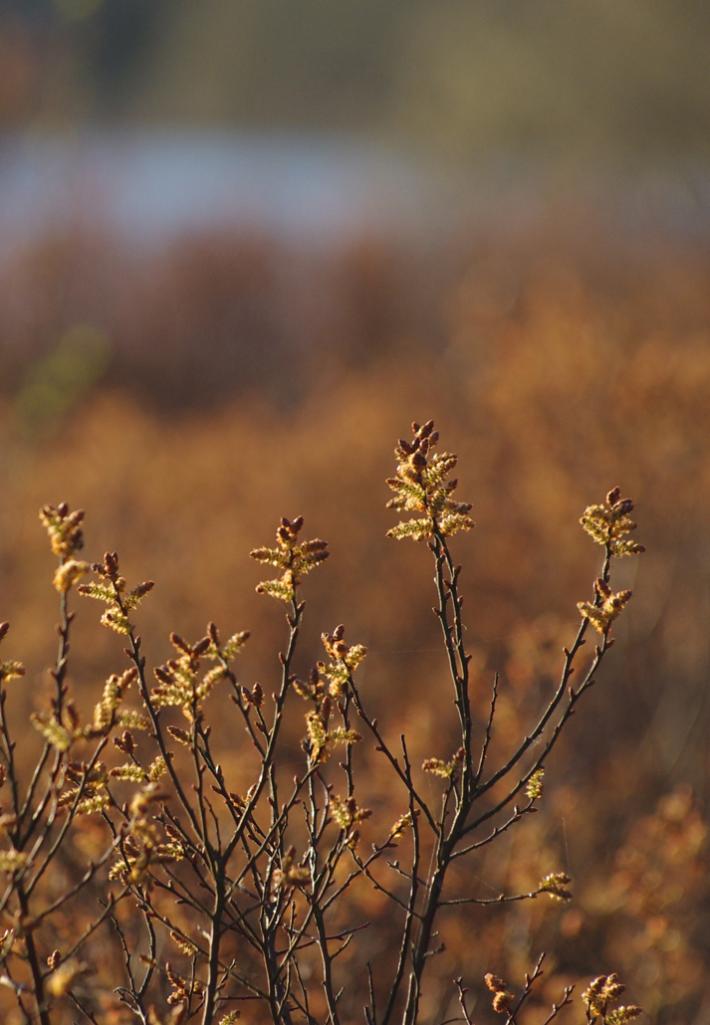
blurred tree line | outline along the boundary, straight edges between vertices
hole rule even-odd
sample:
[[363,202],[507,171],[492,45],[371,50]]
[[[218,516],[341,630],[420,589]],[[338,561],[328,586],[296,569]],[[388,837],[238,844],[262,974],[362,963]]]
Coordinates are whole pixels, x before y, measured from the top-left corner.
[[335,4],[317,0],[203,0],[200,4],[172,0],[3,0],[1,48],[4,70],[0,94],[0,122],[5,129],[31,125],[59,127],[78,123],[152,123],[267,130],[351,132],[413,144],[445,156],[473,160],[491,152],[587,160],[591,156],[641,160],[702,156],[710,127],[710,83],[706,61],[710,6],[695,0],[536,0],[491,0],[427,2],[420,0],[340,0]]

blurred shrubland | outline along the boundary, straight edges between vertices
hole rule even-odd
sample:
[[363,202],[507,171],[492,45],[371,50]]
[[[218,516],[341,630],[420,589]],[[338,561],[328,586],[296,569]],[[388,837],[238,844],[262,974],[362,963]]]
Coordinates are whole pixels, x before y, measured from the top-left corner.
[[[414,167],[454,167],[462,215],[454,204],[444,229],[409,233],[371,224],[326,242],[222,222],[196,226],[153,245],[101,217],[100,199],[79,191],[81,217],[4,237],[0,262],[0,576],[13,645],[28,667],[14,695],[17,722],[38,705],[55,657],[56,602],[35,510],[50,500],[86,509],[91,553],[118,549],[127,577],[158,581],[140,616],[147,651],[169,657],[168,631],[199,638],[208,617],[253,633],[240,661],[240,679],[272,691],[279,624],[252,592],[261,575],[247,555],[277,515],[300,515],[332,545],[327,570],[310,579],[298,674],[320,654],[320,632],[341,619],[369,651],[358,681],[377,717],[410,735],[417,760],[447,746],[440,721],[446,662],[422,578],[432,573],[425,552],[390,542],[383,481],[392,467],[387,445],[411,419],[433,417],[460,456],[461,489],[473,503],[477,530],[459,539],[475,708],[484,717],[493,672],[501,673],[496,753],[508,751],[550,690],[589,580],[588,545],[577,525],[580,510],[616,483],[636,500],[646,555],[620,564],[618,583],[635,594],[615,631],[619,643],[579,722],[573,721],[546,776],[543,811],[484,851],[462,884],[517,891],[551,860],[575,877],[574,902],[552,914],[538,902],[467,911],[442,925],[447,959],[433,959],[429,971],[441,986],[494,968],[519,979],[543,946],[559,981],[617,969],[657,1025],[704,1025],[710,1012],[708,810],[710,504],[710,254],[704,189],[710,102],[706,54],[710,7],[671,0],[428,3],[412,0],[306,3],[151,0],[11,0],[3,6],[0,172],[11,168],[15,142],[61,132],[66,146],[99,129],[109,154],[124,130],[195,133],[276,132],[307,149],[319,132],[401,147]],[[90,711],[100,680],[117,669],[115,641],[80,609],[69,678]],[[381,893],[363,889],[363,909],[382,924],[373,959],[397,942]],[[213,726],[226,764],[241,774],[243,735],[226,716]],[[372,768],[379,809],[397,816],[389,783]],[[470,223],[464,196],[487,214]],[[494,205],[481,182],[503,183]],[[517,205],[510,183],[526,183]]]
[[[708,549],[707,529],[710,362],[707,257],[701,248],[668,244],[623,252],[591,234],[585,245],[553,233],[421,253],[372,236],[301,260],[296,272],[289,250],[257,238],[203,237],[135,265],[106,239],[53,238],[4,266],[7,300],[0,314],[5,369],[2,394],[3,466],[0,560],[16,650],[32,653],[21,701],[34,708],[54,646],[45,624],[56,614],[34,511],[49,494],[91,510],[90,547],[121,550],[127,575],[148,574],[160,582],[141,614],[146,644],[159,653],[170,628],[197,637],[206,616],[247,627],[261,640],[242,655],[242,678],[269,683],[271,668],[262,655],[277,643],[273,618],[251,596],[259,575],[246,557],[275,509],[304,514],[319,535],[333,539],[328,571],[311,582],[303,659],[317,650],[319,630],[336,615],[370,650],[360,683],[381,718],[394,714],[415,740],[417,755],[441,748],[440,695],[445,668],[428,599],[420,587],[427,560],[385,539],[390,518],[376,497],[390,462],[380,440],[397,434],[413,408],[436,412],[444,430],[457,436],[466,495],[473,497],[477,530],[458,544],[469,573],[464,581],[475,694],[483,701],[495,669],[502,677],[497,743],[502,751],[524,730],[557,671],[561,638],[569,635],[588,576],[588,552],[576,523],[580,509],[614,480],[637,498],[647,552],[640,564],[620,567],[620,585],[634,587],[635,599],[619,624],[620,649],[578,727],[574,723],[546,783],[547,809],[480,864],[480,878],[493,887],[524,887],[527,869],[551,856],[578,880],[574,903],[554,925],[535,905],[475,922],[482,942],[473,951],[457,918],[443,937],[455,962],[490,966],[492,953],[519,975],[527,968],[532,940],[542,934],[561,974],[577,979],[591,964],[618,968],[659,1023],[700,1022],[707,999],[707,795]],[[73,677],[83,693],[113,667],[110,642],[81,617],[76,622]],[[215,728],[238,765],[241,742],[226,719]]]

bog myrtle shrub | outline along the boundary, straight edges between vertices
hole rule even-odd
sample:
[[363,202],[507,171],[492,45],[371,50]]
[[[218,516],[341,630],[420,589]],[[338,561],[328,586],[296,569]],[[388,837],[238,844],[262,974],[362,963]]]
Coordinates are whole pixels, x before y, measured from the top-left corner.
[[[449,707],[438,695],[442,745],[416,760],[393,707],[380,723],[359,676],[368,651],[339,625],[322,633],[323,655],[307,673],[298,669],[308,574],[321,568],[331,553],[326,540],[308,537],[302,517],[280,519],[273,544],[253,549],[251,556],[270,570],[256,591],[285,608],[286,632],[274,690],[240,680],[237,666],[250,634],[209,625],[194,642],[172,632],[170,658],[150,664],[140,636],[141,605],[152,599],[153,581],[128,582],[114,551],[95,563],[84,558],[83,514],[62,503],[40,511],[57,564],[52,583],[59,597],[58,646],[50,698],[31,715],[31,737],[9,710],[14,691],[23,686],[24,665],[13,657],[0,664],[0,739],[2,915],[0,997],[5,1022],[171,1025],[273,1021],[277,1025],[347,1025],[364,1017],[366,1025],[465,1022],[498,1020],[506,1023],[584,1021],[591,1025],[623,1025],[641,1014],[614,973],[597,976],[576,999],[573,986],[562,981],[550,1005],[540,992],[546,956],[542,951],[522,979],[507,980],[490,970],[482,980],[456,975],[444,997],[427,986],[430,961],[448,956],[439,923],[454,915],[471,921],[509,903],[543,900],[566,904],[573,900],[573,880],[555,863],[520,892],[483,893],[462,868],[544,806],[545,773],[554,771],[553,751],[614,644],[613,629],[633,595],[613,585],[614,562],[643,552],[634,535],[633,503],[616,488],[584,511],[580,524],[601,550],[601,565],[588,598],[579,601],[577,630],[563,649],[558,681],[528,728],[502,757],[493,757],[500,682],[472,672],[454,537],[475,527],[470,503],[457,499],[456,456],[440,450],[432,420],[398,442],[389,507],[401,517],[388,532],[392,540],[413,540],[428,548],[433,565],[435,613],[448,670]],[[87,712],[69,687],[72,626],[82,597],[98,604],[100,624],[117,635],[116,666]],[[399,811],[394,819],[381,799],[383,773]],[[227,747],[218,738],[226,728],[233,739]]]

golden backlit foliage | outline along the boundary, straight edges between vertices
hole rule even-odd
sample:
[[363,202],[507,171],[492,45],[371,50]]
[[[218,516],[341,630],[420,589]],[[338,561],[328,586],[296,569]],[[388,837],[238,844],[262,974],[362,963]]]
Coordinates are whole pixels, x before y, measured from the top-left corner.
[[[544,770],[584,696],[593,688],[613,641],[611,627],[631,595],[611,614],[606,611],[616,559],[645,551],[624,541],[634,504],[613,488],[602,505],[589,506],[579,522],[604,551],[592,602],[582,604],[574,638],[562,649],[561,674],[528,727],[513,740],[512,751],[492,759],[498,724],[499,676],[484,701],[475,701],[460,579],[449,538],[472,527],[469,503],[453,502],[455,455],[435,451],[439,436],[432,420],[412,424],[413,439],[397,442],[393,510],[419,512],[414,531],[388,531],[391,538],[424,541],[433,558],[436,607],[455,715],[436,742],[452,731],[459,745],[450,759],[427,756],[416,770],[406,734],[391,745],[357,679],[368,649],[346,643],[342,624],[321,637],[329,662],[317,661],[304,684],[294,673],[305,608],[301,578],[324,563],[330,551],[324,539],[301,540],[304,516],[280,519],[275,548],[255,547],[250,557],[283,571],[281,577],[257,584],[256,592],[286,604],[287,644],[278,654],[279,682],[267,703],[261,685],[241,685],[231,664],[250,637],[244,630],[223,641],[214,622],[194,644],[171,632],[175,655],[150,673],[137,618],[154,581],[128,586],[116,551],[67,574],[84,546],[83,513],[62,502],[39,509],[57,563],[53,584],[59,595],[59,641],[46,708],[29,716],[42,744],[27,743],[20,763],[5,685],[24,676],[24,666],[14,658],[0,665],[0,789],[6,789],[0,868],[6,879],[0,912],[8,921],[0,951],[8,1019],[50,1025],[79,1017],[92,1023],[129,1020],[166,1025],[232,1023],[242,1016],[229,1005],[246,1003],[252,1019],[282,1025],[326,1019],[336,1025],[362,1011],[369,1025],[385,1025],[399,1015],[404,1025],[416,1025],[450,1003],[441,969],[425,983],[432,958],[451,968],[439,922],[473,909],[549,899],[564,905],[574,900],[567,871],[547,871],[519,892],[473,895],[460,870],[539,808]],[[86,723],[68,679],[75,618],[73,593],[104,605],[99,624],[124,639],[128,669],[109,677]],[[638,1005],[618,1003],[624,988],[616,974],[596,977],[582,995],[588,1023],[624,1025],[642,1013]],[[521,1025],[541,995],[544,951],[516,992],[489,971],[483,981],[493,993],[492,1010]],[[219,747],[205,703],[215,689],[227,692],[242,742],[240,753]],[[409,806],[390,827],[359,801],[381,798],[369,781],[380,757],[390,774],[392,805]],[[310,706],[298,749],[284,735],[293,692]],[[545,1020],[550,1023],[572,1005],[573,984],[563,985]],[[454,980],[462,1019],[471,1025],[468,991],[461,975]],[[373,959],[379,945],[393,928],[395,957]],[[233,790],[232,774],[240,765],[252,773],[247,789]],[[364,922],[365,892],[378,898]],[[591,625],[602,635],[587,656]],[[480,951],[485,958],[506,956],[492,945]],[[189,729],[165,720],[179,710]],[[92,944],[102,932],[106,961]],[[439,778],[435,795],[421,772]]]
[[[35,422],[13,393],[2,400],[5,500],[0,511],[0,561],[13,624],[11,655],[22,655],[28,674],[14,683],[17,721],[40,709],[54,652],[46,625],[57,617],[34,510],[55,494],[91,511],[92,552],[118,548],[131,586],[146,573],[160,584],[140,610],[141,630],[156,665],[174,657],[166,635],[201,638],[207,616],[261,638],[240,651],[240,676],[273,691],[273,669],[263,653],[280,645],[271,604],[252,597],[263,574],[246,553],[269,538],[264,526],[275,509],[302,511],[314,533],[331,539],[335,556],[309,580],[309,618],[302,628],[303,662],[295,670],[307,691],[309,666],[322,655],[321,631],[338,619],[369,650],[358,677],[377,717],[412,736],[413,762],[438,758],[445,770],[456,756],[455,736],[442,723],[442,682],[447,670],[425,590],[426,554],[386,540],[393,519],[372,497],[392,470],[385,440],[398,436],[412,409],[430,410],[460,456],[461,494],[474,500],[475,531],[452,539],[467,570],[462,582],[472,674],[480,697],[500,672],[497,727],[491,753],[504,755],[525,731],[559,668],[560,649],[588,587],[588,545],[576,521],[617,480],[639,503],[647,555],[620,563],[613,593],[635,592],[611,628],[618,639],[604,682],[557,751],[557,772],[547,769],[541,813],[505,835],[459,881],[479,880],[490,894],[530,892],[554,864],[574,877],[574,900],[552,913],[538,901],[466,912],[441,924],[447,959],[432,957],[428,977],[438,992],[460,973],[470,987],[466,1005],[476,1023],[490,1013],[475,981],[492,967],[515,986],[543,947],[559,984],[615,967],[640,1003],[660,1025],[696,1025],[709,998],[705,973],[710,902],[704,784],[707,776],[707,512],[710,489],[710,306],[707,258],[701,250],[655,247],[653,256],[595,248],[565,253],[539,239],[508,252],[503,244],[484,247],[464,271],[452,256],[450,272],[437,267],[429,293],[403,255],[377,243],[364,243],[330,266],[321,281],[329,304],[309,321],[291,283],[279,287],[269,246],[218,241],[174,255],[137,286],[132,305],[110,296],[112,359],[105,376],[60,417]],[[5,339],[18,339],[8,371],[20,394],[36,379],[20,365],[25,349],[52,351],[68,316],[88,321],[88,304],[71,296],[82,280],[98,320],[98,296],[111,294],[100,268],[60,289],[67,261],[43,254],[41,289],[34,269],[0,315]],[[116,636],[96,629],[83,609],[74,627],[77,658],[70,671],[87,722],[103,680],[115,671]],[[388,829],[404,814],[382,773],[373,771],[367,809],[338,806],[344,822],[365,811],[387,812]],[[376,956],[397,942],[381,893],[362,889],[362,916],[385,920]],[[225,717],[214,725],[216,743],[229,749],[238,792],[251,782]],[[549,1007],[560,995],[544,976],[539,985]],[[284,726],[289,743],[299,743],[302,719]],[[426,787],[437,788],[443,777],[428,772]]]

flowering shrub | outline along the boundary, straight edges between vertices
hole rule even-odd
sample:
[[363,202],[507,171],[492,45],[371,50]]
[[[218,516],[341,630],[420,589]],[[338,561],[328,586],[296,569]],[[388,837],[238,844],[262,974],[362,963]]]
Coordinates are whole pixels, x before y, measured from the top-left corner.
[[[374,717],[361,672],[366,646],[346,640],[343,625],[321,635],[325,655],[306,673],[297,669],[305,610],[304,577],[327,560],[330,546],[320,538],[302,541],[303,517],[279,521],[274,547],[258,547],[250,555],[278,572],[256,591],[285,605],[287,632],[273,692],[240,682],[236,668],[250,634],[241,630],[224,636],[213,622],[195,642],[171,633],[172,657],[150,669],[139,630],[141,609],[154,587],[152,580],[128,584],[115,551],[94,562],[83,561],[83,514],[63,504],[43,507],[40,515],[58,563],[53,582],[59,597],[59,642],[49,702],[31,717],[39,742],[35,764],[25,773],[17,759],[17,725],[6,706],[25,669],[15,658],[0,664],[0,781],[3,793],[0,868],[6,879],[0,905],[7,924],[0,943],[3,1020],[58,1025],[65,1022],[232,1025],[237,1021],[345,1025],[364,1015],[367,1025],[473,1020],[472,980],[460,977],[443,989],[428,969],[433,959],[448,957],[440,923],[483,908],[545,899],[566,906],[573,900],[572,878],[555,864],[515,892],[483,892],[463,869],[531,816],[544,800],[544,772],[554,772],[553,750],[614,644],[612,631],[632,592],[611,589],[614,561],[644,551],[631,537],[633,503],[616,489],[583,513],[581,524],[604,553],[590,598],[580,602],[577,630],[562,653],[558,681],[507,753],[494,757],[501,685],[496,675],[489,688],[472,666],[452,537],[474,528],[470,504],[454,500],[456,456],[438,450],[438,434],[429,420],[397,443],[390,509],[409,515],[390,530],[390,537],[424,542],[433,560],[436,608],[453,707],[450,727],[441,726],[442,747],[416,760],[406,734]],[[597,976],[576,1003],[571,984],[563,982],[545,1011],[540,987],[545,955],[541,954],[517,987],[486,973],[492,1013],[510,1025],[583,1016],[593,1025],[624,1025],[641,1014],[639,1006],[619,1002],[623,987],[615,974]],[[75,594],[103,605],[100,623],[121,638],[127,663],[109,676],[87,716],[71,693],[69,673]],[[393,821],[380,797],[378,780],[386,770],[399,812]],[[225,759],[222,726],[240,757]]]

